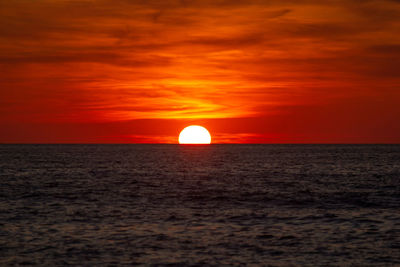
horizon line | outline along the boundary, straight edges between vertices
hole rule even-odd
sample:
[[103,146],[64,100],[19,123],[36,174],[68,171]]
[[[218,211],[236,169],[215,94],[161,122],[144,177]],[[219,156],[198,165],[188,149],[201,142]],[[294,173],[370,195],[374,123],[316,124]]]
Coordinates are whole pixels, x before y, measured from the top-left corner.
[[64,143],[63,142],[51,143],[39,143],[41,142],[33,143],[35,142],[29,143],[17,143],[19,142],[1,143],[0,141],[0,145],[171,145],[192,146],[196,146],[219,145],[400,145],[400,143],[379,143],[381,142],[373,143],[222,143],[200,144],[190,144],[168,143],[77,143],[73,142],[69,143],[68,142]]

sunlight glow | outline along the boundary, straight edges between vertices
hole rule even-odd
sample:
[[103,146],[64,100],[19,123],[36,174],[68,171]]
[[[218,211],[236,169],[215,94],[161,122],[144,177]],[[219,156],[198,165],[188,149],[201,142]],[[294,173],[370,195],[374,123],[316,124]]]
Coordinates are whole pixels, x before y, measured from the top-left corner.
[[211,136],[207,129],[201,126],[196,125],[192,125],[187,127],[182,130],[179,136],[179,144],[210,144],[211,142]]

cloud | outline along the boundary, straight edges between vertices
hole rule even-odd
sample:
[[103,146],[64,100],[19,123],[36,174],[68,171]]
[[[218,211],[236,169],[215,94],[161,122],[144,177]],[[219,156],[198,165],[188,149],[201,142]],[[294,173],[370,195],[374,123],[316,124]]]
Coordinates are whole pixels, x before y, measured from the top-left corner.
[[80,0],[53,1],[0,1],[0,98],[2,102],[0,121],[50,122],[61,121],[115,121],[139,119],[179,119],[263,117],[288,112],[287,107],[331,105],[353,99],[362,98],[367,95],[372,98],[382,93],[395,100],[399,97],[394,88],[398,87],[400,74],[396,63],[399,56],[400,39],[398,32],[400,5],[398,1],[317,0],[287,1],[236,0],[204,1]]

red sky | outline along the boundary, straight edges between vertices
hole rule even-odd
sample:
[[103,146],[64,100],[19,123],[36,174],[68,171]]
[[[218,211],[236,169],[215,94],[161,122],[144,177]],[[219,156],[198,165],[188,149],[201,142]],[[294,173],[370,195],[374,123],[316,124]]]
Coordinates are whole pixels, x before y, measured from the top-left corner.
[[0,143],[176,143],[181,129],[190,124],[201,124],[210,130],[214,142],[253,143],[400,143],[400,0],[333,0],[325,1],[309,0],[289,1],[213,0],[207,1],[79,0],[0,0]]

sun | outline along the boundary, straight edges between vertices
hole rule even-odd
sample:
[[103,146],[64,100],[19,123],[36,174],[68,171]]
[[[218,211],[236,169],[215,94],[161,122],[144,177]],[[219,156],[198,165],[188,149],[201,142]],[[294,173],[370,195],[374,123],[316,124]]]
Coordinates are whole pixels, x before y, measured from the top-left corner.
[[180,132],[179,137],[179,144],[210,144],[211,142],[211,136],[207,129],[201,126],[196,125],[192,125],[185,128]]

